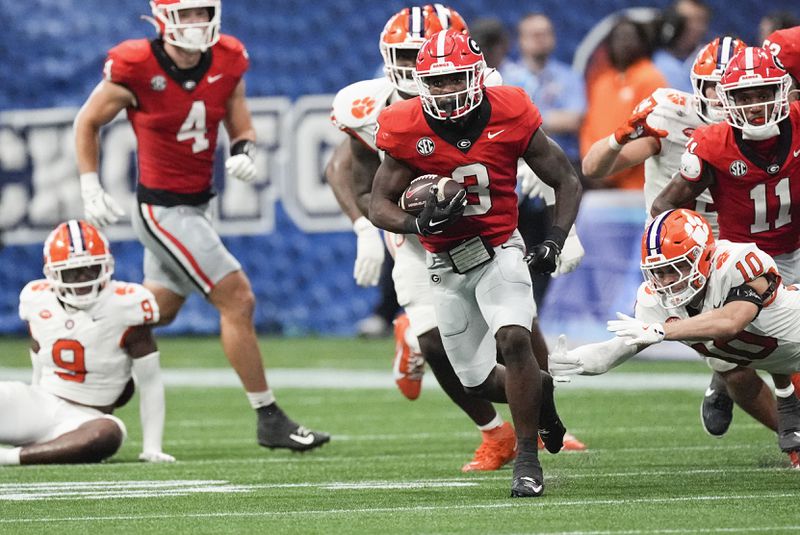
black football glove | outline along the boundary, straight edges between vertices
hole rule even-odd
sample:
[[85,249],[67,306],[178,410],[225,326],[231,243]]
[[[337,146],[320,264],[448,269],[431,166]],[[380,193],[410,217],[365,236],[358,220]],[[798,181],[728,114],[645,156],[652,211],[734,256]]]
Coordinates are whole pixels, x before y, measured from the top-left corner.
[[461,217],[467,204],[466,193],[466,189],[461,189],[450,201],[437,202],[438,186],[432,186],[428,197],[422,210],[416,219],[417,233],[426,236],[440,233],[449,225]]
[[557,266],[557,259],[561,252],[560,248],[553,240],[547,240],[533,247],[533,250],[524,257],[529,266],[529,269],[534,273],[550,273],[554,272]]

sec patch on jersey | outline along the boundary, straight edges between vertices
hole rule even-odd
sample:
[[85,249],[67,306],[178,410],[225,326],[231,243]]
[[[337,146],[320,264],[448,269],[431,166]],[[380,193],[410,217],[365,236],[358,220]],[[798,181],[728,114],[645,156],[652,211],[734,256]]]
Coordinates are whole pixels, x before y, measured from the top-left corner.
[[398,205],[407,213],[414,215],[418,215],[422,210],[433,186],[437,186],[437,202],[442,203],[450,200],[462,189],[462,185],[450,177],[445,177],[434,174],[427,174],[415,178],[404,191],[398,201]]

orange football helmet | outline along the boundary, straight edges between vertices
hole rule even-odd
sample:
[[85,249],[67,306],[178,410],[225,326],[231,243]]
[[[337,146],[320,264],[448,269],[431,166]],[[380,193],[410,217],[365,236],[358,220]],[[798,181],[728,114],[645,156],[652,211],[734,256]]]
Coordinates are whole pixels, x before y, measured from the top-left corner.
[[95,227],[83,220],[69,220],[54,229],[44,243],[44,274],[55,290],[59,299],[63,302],[77,308],[87,308],[96,301],[109,282],[114,270],[114,261],[109,249],[108,241]]
[[713,233],[707,221],[699,213],[686,209],[676,209],[662,213],[649,223],[642,237],[642,253],[640,266],[646,282],[665,308],[675,308],[686,304],[699,292],[704,288],[709,276],[715,244]]
[[699,116],[708,122],[714,123],[724,121],[725,113],[718,98],[709,98],[705,93],[705,89],[709,86],[715,87],[720,80],[727,65],[737,52],[746,48],[746,44],[741,40],[728,36],[716,38],[702,48],[699,52],[694,61],[690,75],[695,97],[695,108]]
[[[221,5],[221,0],[150,0],[150,6],[154,20],[147,18],[154,22],[165,42],[189,50],[197,50],[203,52],[218,42],[220,37]],[[209,11],[209,21],[181,21],[181,10],[204,8]]]
[[409,95],[418,95],[418,90],[412,75],[415,67],[398,65],[398,52],[409,50],[416,54],[428,37],[442,30],[451,29],[463,33],[467,33],[467,26],[463,18],[453,9],[437,3],[420,6],[405,8],[394,15],[388,20],[380,36],[380,50],[384,60],[384,71],[397,90]]

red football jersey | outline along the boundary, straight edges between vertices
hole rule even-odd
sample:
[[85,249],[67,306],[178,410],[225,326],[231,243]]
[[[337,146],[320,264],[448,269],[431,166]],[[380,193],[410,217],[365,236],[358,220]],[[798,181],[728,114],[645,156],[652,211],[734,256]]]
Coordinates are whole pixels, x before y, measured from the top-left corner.
[[770,50],[773,54],[777,56],[789,74],[800,80],[800,25],[794,27],[775,31],[768,36],[763,43],[764,47]]
[[741,243],[754,242],[762,250],[773,256],[792,252],[800,248],[800,101],[791,104],[789,119],[781,122],[781,133],[772,152],[777,155],[772,161],[764,161],[753,148],[753,141],[744,141],[736,130],[725,122],[697,129],[687,144],[688,150],[712,167],[715,181],[710,190],[717,208],[720,238]]
[[467,190],[468,204],[461,219],[449,226],[440,234],[420,237],[423,247],[432,252],[446,251],[465,240],[481,234],[494,247],[506,242],[517,226],[518,212],[518,198],[516,192],[517,161],[525,152],[533,135],[542,123],[541,115],[522,88],[508,86],[485,87],[483,101],[477,110],[472,111],[465,129],[456,130],[435,119],[427,119],[419,97],[395,103],[385,108],[378,118],[376,145],[395,159],[414,169],[417,174],[436,174],[453,178],[464,185]]
[[219,123],[226,116],[226,103],[248,67],[249,62],[243,44],[233,37],[223,35],[204,57],[195,69],[180,70],[163,58],[165,54],[158,43],[143,39],[126,41],[110,50],[104,69],[105,79],[124,86],[134,93],[138,105],[128,108],[127,114],[137,137],[138,153],[139,183],[147,188],[187,194],[203,192],[211,188],[213,160],[217,139]]

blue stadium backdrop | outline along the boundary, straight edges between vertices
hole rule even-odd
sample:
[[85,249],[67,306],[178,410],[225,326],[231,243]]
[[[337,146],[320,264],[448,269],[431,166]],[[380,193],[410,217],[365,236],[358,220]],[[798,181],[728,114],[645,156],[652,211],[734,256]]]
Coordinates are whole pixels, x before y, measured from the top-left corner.
[[[225,183],[220,165],[216,170],[216,214],[225,242],[251,276],[258,299],[256,325],[262,333],[353,335],[355,321],[369,314],[378,296],[376,290],[356,288],[351,276],[356,241],[321,174],[332,148],[342,137],[327,121],[332,94],[345,85],[372,76],[381,60],[376,41],[386,18],[408,4],[394,0],[379,2],[351,0],[223,0],[222,29],[246,43],[252,61],[246,80],[259,138],[258,178],[254,184]],[[153,28],[138,18],[149,10],[147,1],[69,0],[30,0],[26,2],[4,2],[0,15],[0,68],[4,78],[0,88],[0,224],[6,245],[0,252],[0,334],[19,334],[25,331],[17,316],[17,293],[27,281],[41,276],[41,240],[58,221],[80,215],[81,207],[71,136],[71,122],[77,109],[100,78],[105,51],[123,39],[153,36]],[[640,195],[588,195],[580,213],[578,228],[587,251],[586,260],[576,273],[553,281],[543,309],[544,328],[550,335],[562,331],[582,339],[604,337],[604,321],[617,310],[629,311],[640,276],[635,261],[644,217]],[[603,18],[618,10],[635,6],[664,7],[669,1],[576,0],[572,1],[462,0],[452,4],[469,22],[483,16],[499,16],[511,29],[519,17],[529,11],[544,11],[554,19],[559,41],[556,57],[569,62],[584,35]],[[132,206],[135,140],[125,120],[119,120],[103,131],[101,177],[110,194]],[[712,33],[731,32],[753,43],[758,19],[769,10],[798,10],[796,0],[741,0],[735,3],[713,0]],[[120,279],[140,281],[142,252],[126,221],[108,230]],[[216,333],[217,317],[210,306],[195,295],[167,333]],[[227,151],[224,138],[218,151]]]

